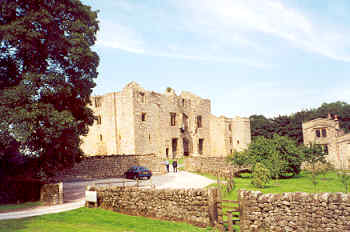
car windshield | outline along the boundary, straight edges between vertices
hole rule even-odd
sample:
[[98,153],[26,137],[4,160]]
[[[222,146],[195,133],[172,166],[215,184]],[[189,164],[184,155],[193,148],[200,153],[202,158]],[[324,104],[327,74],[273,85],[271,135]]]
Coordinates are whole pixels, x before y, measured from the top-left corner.
[[148,169],[144,167],[138,166],[134,166],[130,168],[129,171],[148,171]]

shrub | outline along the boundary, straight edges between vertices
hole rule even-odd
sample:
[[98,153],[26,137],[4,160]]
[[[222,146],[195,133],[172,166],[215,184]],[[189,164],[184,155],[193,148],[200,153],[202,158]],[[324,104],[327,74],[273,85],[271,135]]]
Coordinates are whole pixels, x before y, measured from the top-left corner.
[[269,169],[267,169],[264,165],[260,163],[256,163],[253,169],[252,178],[251,184],[258,188],[262,188],[270,181],[271,177]]
[[348,192],[350,181],[350,173],[345,171],[346,170],[341,170],[337,172],[337,175],[340,180],[340,182],[344,185],[345,189],[345,193],[349,193]]
[[233,164],[239,167],[245,166],[249,165],[249,159],[248,152],[249,151],[245,150],[240,152],[235,151],[233,154],[234,155],[229,156],[228,158],[232,163]]

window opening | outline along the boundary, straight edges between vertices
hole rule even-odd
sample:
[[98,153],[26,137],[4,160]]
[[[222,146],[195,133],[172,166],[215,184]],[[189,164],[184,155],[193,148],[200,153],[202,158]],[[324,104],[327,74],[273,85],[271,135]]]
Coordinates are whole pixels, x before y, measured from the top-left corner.
[[100,125],[101,125],[102,120],[101,117],[102,116],[97,116],[97,124]]
[[176,113],[170,113],[171,122],[170,123],[171,126],[175,126],[176,124]]
[[145,103],[145,93],[143,92],[139,92],[140,101],[141,103]]
[[197,116],[197,128],[201,128],[202,126],[202,116],[198,115],[200,116]]
[[198,152],[199,154],[203,154],[203,149],[204,139],[199,139],[198,148]]
[[320,130],[318,129],[314,132],[316,133],[316,137],[320,137]]

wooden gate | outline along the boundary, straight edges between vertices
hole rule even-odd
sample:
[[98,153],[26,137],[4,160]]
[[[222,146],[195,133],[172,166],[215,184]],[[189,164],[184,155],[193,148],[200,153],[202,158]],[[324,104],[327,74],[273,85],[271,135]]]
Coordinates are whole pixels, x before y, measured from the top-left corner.
[[219,229],[222,231],[227,231],[231,232],[235,231],[234,229],[234,225],[235,225],[239,226],[240,220],[240,210],[239,201],[227,200],[221,200],[221,201],[218,205],[218,215]]
[[[217,177],[218,190],[218,194],[219,196],[217,204],[218,220],[218,229],[221,231],[227,231],[231,232],[235,231],[234,227],[239,227],[240,223],[240,203],[238,199],[238,201],[230,200],[223,200],[222,197],[220,183],[220,179],[221,178]],[[241,191],[238,191],[238,195],[239,193]]]

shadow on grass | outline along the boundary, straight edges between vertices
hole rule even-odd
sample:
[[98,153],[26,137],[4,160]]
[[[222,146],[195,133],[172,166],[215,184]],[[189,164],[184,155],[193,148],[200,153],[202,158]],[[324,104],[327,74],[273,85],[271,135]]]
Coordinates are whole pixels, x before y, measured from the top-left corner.
[[31,218],[27,218],[29,219],[22,219],[4,220],[0,220],[0,232],[4,232],[21,231],[28,231],[29,226],[28,225],[30,222]]

